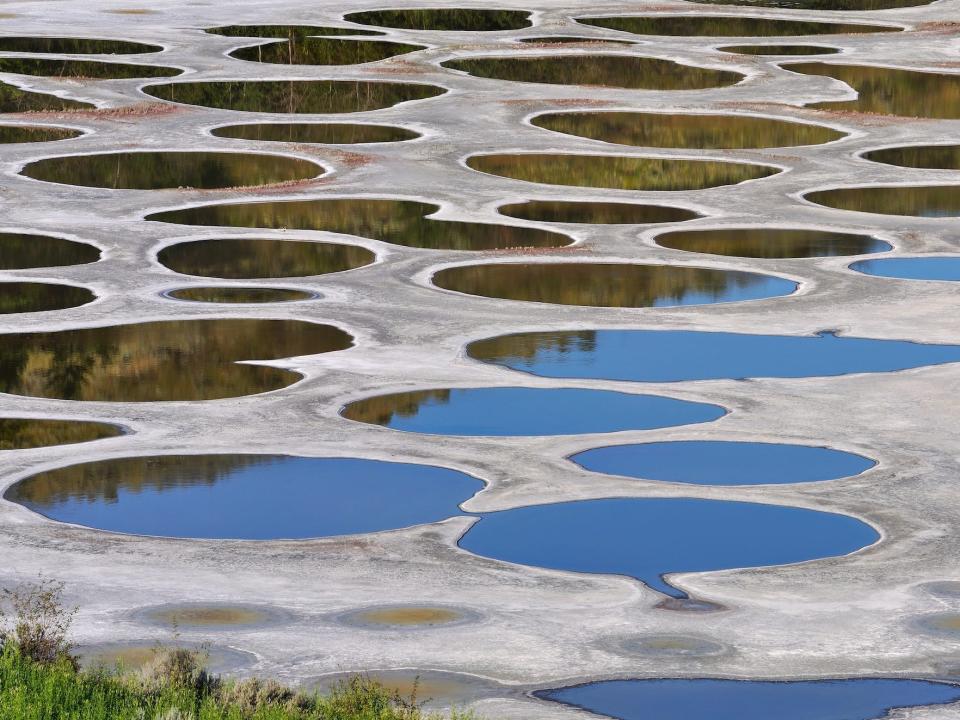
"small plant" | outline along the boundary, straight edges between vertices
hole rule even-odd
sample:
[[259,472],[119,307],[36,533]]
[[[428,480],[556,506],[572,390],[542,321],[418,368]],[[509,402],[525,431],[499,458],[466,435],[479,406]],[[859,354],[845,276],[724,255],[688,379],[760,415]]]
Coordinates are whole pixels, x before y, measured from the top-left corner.
[[[65,661],[76,669],[78,660],[71,654],[72,646],[68,639],[69,630],[78,608],[67,608],[63,601],[64,583],[42,578],[36,583],[29,583],[13,589],[3,589],[0,595],[3,605],[0,609],[0,646],[13,645],[22,656],[42,665],[49,665]],[[12,628],[8,623],[3,607],[9,608],[12,619]]]

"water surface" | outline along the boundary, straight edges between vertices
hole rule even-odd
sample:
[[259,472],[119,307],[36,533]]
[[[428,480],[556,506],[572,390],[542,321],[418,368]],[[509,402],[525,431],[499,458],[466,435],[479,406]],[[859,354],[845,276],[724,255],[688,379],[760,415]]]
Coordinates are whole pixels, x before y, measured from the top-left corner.
[[76,138],[86,134],[84,131],[68,128],[49,126],[29,126],[1,125],[0,130],[0,144],[30,143],[37,142],[49,142]]
[[258,540],[315,538],[383,531],[438,521],[461,514],[458,506],[483,488],[482,481],[457,471],[438,467],[352,458],[315,458],[274,455],[177,455],[112,459],[75,465],[34,475],[13,485],[4,496],[54,520],[116,532],[169,537]]
[[960,170],[960,144],[948,145],[912,146],[888,148],[863,153],[862,157],[871,161],[904,167],[931,169]]
[[425,49],[426,46],[375,40],[311,37],[305,37],[281,41],[238,49],[230,52],[229,56],[240,60],[272,64],[305,65],[350,65],[374,62],[395,56]]
[[0,334],[0,392],[35,397],[112,402],[135,402],[215,399],[253,394],[287,387],[301,379],[299,372],[240,362],[244,361],[271,360],[330,352],[351,347],[353,337],[336,327],[297,320],[248,319],[206,319],[198,320],[171,320],[46,332]]
[[0,72],[25,75],[82,79],[116,79],[170,77],[183,74],[183,70],[172,67],[86,60],[78,60],[43,58],[3,57],[0,61]]
[[0,113],[51,112],[60,112],[95,108],[95,104],[63,98],[47,93],[27,91],[10,84],[0,82]]
[[710,441],[671,441],[663,442],[608,446],[588,450],[572,455],[569,459],[589,471],[643,479],[692,484],[724,486],[767,484],[781,484],[832,480],[860,474],[875,465],[875,461],[862,456],[829,448],[800,445],[754,442]]
[[105,423],[73,420],[5,417],[0,419],[0,450],[24,449],[85,442],[122,435],[123,431],[120,427]]
[[830,11],[870,11],[927,5],[935,0],[697,0],[702,3],[721,5],[737,5],[794,9]]
[[868,213],[934,218],[953,217],[960,216],[960,185],[933,185],[929,186],[875,186],[836,188],[808,193],[803,197],[811,202],[833,208]]
[[960,281],[960,257],[950,256],[929,256],[927,257],[901,257],[873,260],[859,261],[848,266],[853,270],[869,275],[891,278],[919,280],[954,281]]
[[166,295],[174,299],[196,302],[212,303],[245,304],[288,302],[308,300],[316,296],[312,293],[306,291],[284,288],[246,287],[224,286],[198,286],[169,291]]
[[162,46],[122,40],[67,37],[50,37],[8,36],[0,38],[0,51],[5,52],[59,54],[134,54],[159,52],[163,50]]
[[325,26],[299,25],[274,25],[233,25],[208,28],[204,32],[231,37],[255,37],[294,40],[317,36],[322,37],[349,36],[382,36],[383,32],[357,28],[349,28]]
[[912,117],[947,119],[960,118],[960,73],[950,74],[871,66],[831,64],[816,62],[783,64],[784,68],[793,72],[830,77],[844,82],[858,93],[854,100],[829,101],[809,104],[810,108]]
[[805,258],[843,256],[883,252],[893,249],[890,244],[870,236],[830,231],[778,228],[729,228],[725,229],[679,231],[664,233],[656,237],[656,243],[664,247],[691,252],[728,256],[758,258]]
[[97,296],[87,288],[69,285],[40,282],[0,282],[0,314],[24,313],[49,311],[72,308],[87,304],[95,300]]
[[380,425],[402,431],[455,436],[535,436],[614,432],[629,430],[641,430],[712,421],[724,415],[724,409],[718,406],[652,395],[641,395],[577,388],[551,388],[496,387],[490,388],[441,389],[376,396],[348,404],[340,413],[350,420]]
[[497,31],[521,29],[531,26],[528,12],[517,10],[450,8],[403,8],[378,10],[350,13],[344,16],[345,21],[374,26],[421,30],[460,31]]
[[802,36],[889,32],[903,31],[900,27],[893,26],[792,20],[741,16],[699,15],[668,15],[589,17],[577,18],[577,22],[584,24],[643,35],[668,36],[748,37]]
[[619,720],[788,720],[874,720],[886,716],[891,709],[946,703],[960,699],[960,690],[957,686],[917,680],[860,678],[839,680],[774,682],[701,679],[614,680],[539,692],[538,697],[570,705]]
[[556,378],[583,378],[651,382],[768,377],[793,378],[871,372],[887,372],[960,361],[960,346],[924,344],[895,340],[880,340],[838,336],[832,333],[804,336],[759,335],[713,332],[657,330],[586,330],[534,332],[500,336],[471,343],[466,350],[472,358],[541,376]]
[[650,191],[678,191],[703,189],[734,184],[779,174],[783,170],[770,166],[720,161],[576,154],[541,153],[473,155],[465,163],[472,169],[489,174],[532,182],[559,185]]
[[665,307],[743,301],[788,295],[796,290],[797,284],[791,280],[755,273],[680,266],[607,263],[496,263],[453,267],[438,271],[431,279],[436,286],[471,295],[522,301],[600,307]]
[[183,242],[168,246],[158,252],[158,261],[171,270],[188,275],[226,279],[258,279],[312,276],[344,271],[368,265],[376,259],[375,254],[363,247],[333,243],[290,240],[236,238],[232,239],[213,239]]
[[115,189],[137,189],[144,190],[178,188],[215,189],[245,186],[257,186],[311,179],[324,174],[325,168],[313,162],[293,157],[255,153],[189,151],[184,152],[162,151],[120,152],[52,157],[26,164],[20,174],[39,180],[71,185]]
[[65,266],[91,263],[100,260],[101,251],[95,246],[58,237],[25,233],[0,233],[0,270],[20,269]]
[[788,55],[812,55],[835,54],[842,52],[840,48],[810,45],[738,45],[734,46],[717,47],[718,51],[747,55],[775,56]]
[[517,42],[526,44],[551,45],[588,44],[627,45],[633,45],[634,41],[612,39],[584,36],[560,36],[553,35],[549,36],[544,36],[520,38],[516,39]]
[[759,117],[711,114],[705,115],[629,112],[573,112],[538,115],[531,122],[535,126],[561,133],[624,145],[648,147],[708,149],[731,149],[783,147],[822,144],[846,137],[845,133],[827,127]]
[[741,81],[744,77],[741,73],[702,68],[657,58],[620,55],[561,55],[534,57],[485,57],[451,60],[440,63],[444,67],[465,72],[474,76],[499,80],[566,85],[580,85],[653,90],[688,90],[729,86]]
[[879,534],[870,526],[850,516],[785,506],[680,498],[614,498],[537,505],[484,514],[463,536],[458,545],[472,553],[508,562],[566,571],[625,575],[635,578],[655,590],[674,597],[686,597],[663,577],[667,574],[779,565],[850,554],[879,540]]
[[541,229],[463,221],[444,220],[428,217],[441,209],[438,205],[414,201],[377,198],[340,198],[329,199],[205,205],[147,215],[147,220],[191,225],[268,228],[322,231],[352,235],[410,247],[451,250],[487,250],[521,247],[557,247],[570,245],[573,241],[569,236]]
[[406,141],[420,137],[419,133],[401,127],[384,125],[328,123],[262,123],[256,124],[234,125],[216,128],[212,132],[213,136],[259,141],[300,143],[307,144],[357,144]]
[[142,92],[159,99],[182,104],[250,112],[302,114],[317,114],[362,112],[391,107],[404,102],[434,97],[448,92],[444,87],[415,83],[334,80],[252,80],[248,81],[208,81],[160,84],[143,87]]
[[702,217],[699,213],[683,208],[667,206],[612,202],[531,200],[524,202],[504,205],[497,208],[500,214],[524,220],[581,224],[650,224],[679,222]]

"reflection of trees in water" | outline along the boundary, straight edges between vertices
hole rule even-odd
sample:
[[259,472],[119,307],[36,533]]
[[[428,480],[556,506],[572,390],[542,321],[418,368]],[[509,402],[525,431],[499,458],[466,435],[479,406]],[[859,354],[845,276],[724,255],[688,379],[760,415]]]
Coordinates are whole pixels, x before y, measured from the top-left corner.
[[531,332],[499,336],[470,343],[467,348],[468,357],[486,362],[504,364],[522,362],[526,365],[532,365],[536,363],[539,356],[546,354],[593,353],[597,346],[597,332],[590,330],[577,331]]
[[245,395],[286,387],[300,378],[297,373],[270,367],[236,364],[244,360],[269,360],[341,350],[351,346],[351,337],[338,328],[301,321],[245,319],[167,321],[42,333],[7,334],[0,337],[0,392],[37,397],[124,402],[212,399]]
[[212,131],[213,136],[261,141],[270,141],[323,144],[352,144],[402,141],[421,137],[418,133],[401,127],[337,123],[265,123],[259,124],[237,125],[218,128]]
[[495,31],[519,29],[531,26],[528,12],[517,10],[484,9],[429,8],[414,9],[379,10],[350,13],[343,17],[345,21],[376,26],[428,30],[471,31]]
[[21,174],[40,180],[74,185],[120,189],[154,189],[183,187],[204,188],[219,188],[264,185],[313,178],[322,173],[323,169],[315,163],[302,159],[273,155],[225,152],[157,152],[108,153],[47,158],[28,164]]
[[766,258],[813,257],[854,255],[877,252],[890,248],[887,244],[870,236],[813,230],[797,230],[754,228],[735,228],[737,229],[675,232],[666,233],[655,238],[658,245],[684,251],[743,257]]
[[423,49],[425,46],[384,41],[313,37],[305,37],[239,49],[230,53],[231,57],[247,61],[274,64],[307,65],[351,65],[378,61],[390,57]]
[[448,404],[450,400],[452,391],[448,389],[431,390],[392,394],[372,397],[351,403],[344,408],[342,415],[349,419],[361,422],[388,426],[394,417],[413,417],[418,414],[422,406],[429,405]]
[[533,119],[533,124],[550,130],[624,145],[677,148],[724,149],[783,147],[825,143],[845,136],[845,134],[827,127],[747,116],[695,115],[625,112],[579,112],[542,115]]
[[567,236],[540,229],[480,223],[429,219],[424,216],[438,210],[440,206],[412,201],[348,198],[341,199],[209,205],[148,215],[148,220],[195,225],[232,226],[324,231],[354,235],[405,246],[434,249],[481,250],[515,247],[553,247],[567,245],[573,241]]
[[639,89],[682,90],[719,87],[734,84],[744,78],[740,73],[701,68],[655,58],[608,55],[567,56],[520,58],[472,58],[443,62],[444,67],[465,71],[474,76],[504,80],[569,85],[590,85]]
[[355,35],[384,35],[379,31],[351,28],[342,28],[323,26],[295,25],[232,25],[208,28],[204,32],[232,37],[256,37],[295,40],[313,36],[325,37]]
[[39,142],[47,142],[75,138],[83,135],[83,131],[67,128],[32,126],[0,126],[0,144],[5,144]]
[[0,233],[0,269],[21,269],[39,267],[53,267],[96,262],[100,257],[100,250],[94,246],[57,237],[15,233]]
[[531,201],[501,206],[498,210],[501,214],[520,219],[550,222],[607,224],[639,224],[677,222],[700,217],[698,213],[682,208],[663,206],[625,203],[583,202],[569,201]]
[[717,48],[722,51],[727,52],[748,55],[812,55],[835,54],[842,51],[838,48],[823,46],[801,45],[735,45]]
[[0,37],[0,51],[11,52],[62,54],[127,54],[150,53],[162,51],[163,47],[154,45],[122,40],[108,40],[87,38],[14,36],[12,37]]
[[138,493],[147,490],[156,491],[198,485],[212,485],[239,470],[249,467],[282,461],[284,456],[225,454],[221,455],[182,455],[122,458],[74,465],[34,475],[14,485],[7,493],[7,499],[41,510],[46,506],[70,501],[103,502],[116,501],[120,491]]
[[708,15],[704,16],[675,15],[671,16],[638,16],[578,18],[578,22],[599,27],[629,32],[642,35],[733,37],[801,36],[835,34],[851,34],[901,31],[900,27],[790,20],[764,18]]
[[160,99],[185,104],[242,111],[288,113],[342,113],[367,111],[390,107],[406,101],[429,98],[445,93],[445,88],[431,85],[393,82],[330,80],[269,81],[228,81],[171,83],[144,87],[143,92]]
[[907,167],[937,169],[960,170],[960,145],[946,145],[944,146],[922,146],[891,148],[873,151],[863,155],[866,159],[878,162]]
[[94,104],[62,98],[50,94],[23,90],[12,85],[0,82],[0,113],[13,113],[37,111],[65,111],[95,107]]
[[846,188],[813,192],[805,195],[806,200],[833,208],[881,214],[913,216],[939,217],[960,215],[960,184],[950,186],[918,186]]
[[716,299],[740,288],[745,288],[770,279],[766,276],[743,272],[669,266],[587,263],[516,264],[511,263],[454,267],[439,271],[433,278],[434,283],[442,288],[479,296],[516,300],[602,307],[649,307],[666,301],[672,303],[681,301],[692,293]]
[[805,74],[832,77],[849,85],[859,94],[855,100],[833,101],[812,104],[807,107],[829,110],[842,110],[903,116],[945,119],[960,118],[960,74],[943,74],[877,67],[814,63],[792,63],[783,66],[788,70]]
[[0,282],[0,314],[48,311],[76,307],[94,301],[95,295],[89,290],[82,287],[58,284],[23,282]]
[[372,263],[376,255],[365,248],[340,244],[266,239],[216,239],[179,243],[162,249],[158,254],[158,260],[167,267],[177,272],[192,275],[230,279],[273,278],[313,276],[353,269]]
[[781,172],[778,168],[750,164],[679,159],[624,157],[610,155],[530,154],[476,155],[467,160],[468,166],[477,171],[526,181],[550,184],[637,190],[667,191],[700,189],[739,183],[748,180],[766,177]]
[[38,76],[101,79],[112,79],[170,77],[182,74],[182,70],[170,67],[139,65],[125,63],[41,58],[0,58],[0,72]]
[[708,4],[727,5],[736,5],[830,11],[869,11],[917,6],[930,4],[934,0],[697,0]]
[[19,449],[78,443],[121,435],[120,428],[104,423],[48,419],[8,418],[0,418],[0,450]]

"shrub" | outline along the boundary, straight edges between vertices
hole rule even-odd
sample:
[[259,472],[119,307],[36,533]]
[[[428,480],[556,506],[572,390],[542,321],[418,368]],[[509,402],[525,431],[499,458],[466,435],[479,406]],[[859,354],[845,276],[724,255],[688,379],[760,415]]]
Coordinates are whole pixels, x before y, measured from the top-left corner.
[[22,656],[43,665],[65,662],[77,669],[77,660],[71,655],[72,645],[68,639],[69,629],[78,608],[67,608],[63,602],[64,583],[41,578],[37,583],[26,584],[12,590],[4,589],[0,595],[4,606],[10,608],[12,616],[12,627],[8,626],[5,613],[0,607],[0,645],[12,644]]

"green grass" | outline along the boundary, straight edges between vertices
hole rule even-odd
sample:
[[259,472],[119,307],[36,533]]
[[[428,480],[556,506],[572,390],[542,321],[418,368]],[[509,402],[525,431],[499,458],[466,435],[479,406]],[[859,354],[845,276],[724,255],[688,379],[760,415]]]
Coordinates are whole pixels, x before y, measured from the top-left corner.
[[369,678],[358,676],[338,686],[328,695],[300,695],[269,681],[222,682],[217,679],[184,687],[171,682],[144,682],[143,678],[96,672],[76,671],[67,660],[46,666],[25,658],[8,642],[0,657],[0,719],[5,720],[442,720],[477,720],[472,714],[455,712],[447,716],[428,714],[420,709],[414,698],[404,700]]

